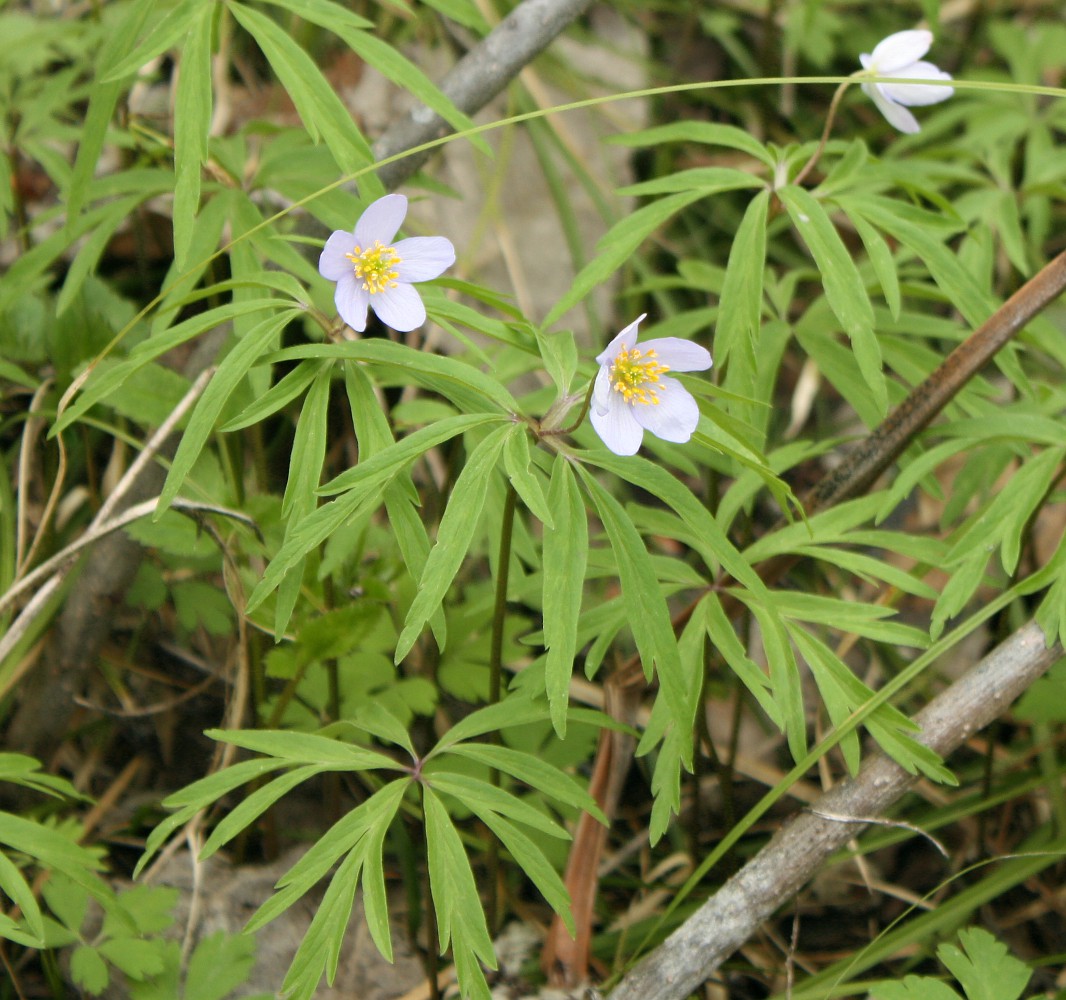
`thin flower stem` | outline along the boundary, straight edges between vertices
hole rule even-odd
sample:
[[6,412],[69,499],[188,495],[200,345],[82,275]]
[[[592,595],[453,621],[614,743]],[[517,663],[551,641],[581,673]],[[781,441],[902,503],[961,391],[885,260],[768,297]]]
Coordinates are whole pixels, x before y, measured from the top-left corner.
[[801,184],[821,158],[827,143],[841,99],[852,81],[849,79],[839,85],[831,101],[822,135],[819,144],[811,158],[791,183],[797,186]]
[[[494,705],[500,701],[502,686],[502,653],[506,615],[506,604],[515,510],[517,497],[514,487],[508,481],[502,518],[490,653],[489,704]],[[494,933],[498,929],[501,914],[499,880],[499,840],[490,830],[486,861],[489,874],[489,895],[487,911],[487,918],[490,931]],[[492,768],[489,781],[495,786],[499,786],[500,778],[498,770]]]
[[570,426],[561,429],[556,433],[565,434],[570,434],[576,431],[580,426],[584,420],[589,410],[591,404],[591,400],[595,384],[595,379],[591,380],[578,417]]

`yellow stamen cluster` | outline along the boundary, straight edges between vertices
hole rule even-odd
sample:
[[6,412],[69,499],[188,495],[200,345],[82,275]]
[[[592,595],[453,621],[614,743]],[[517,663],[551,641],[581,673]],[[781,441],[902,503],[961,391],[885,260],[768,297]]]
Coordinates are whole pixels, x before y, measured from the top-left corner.
[[610,380],[614,391],[620,392],[627,404],[659,404],[659,392],[664,388],[660,380],[660,376],[670,370],[669,366],[656,362],[656,352],[653,348],[645,353],[636,348],[630,349],[623,348],[616,357],[610,368]]
[[349,253],[345,255],[353,264],[355,277],[363,280],[362,288],[372,295],[391,287],[396,287],[398,273],[394,267],[402,261],[393,247],[385,246],[379,241],[375,241],[374,246],[363,249],[358,245]]

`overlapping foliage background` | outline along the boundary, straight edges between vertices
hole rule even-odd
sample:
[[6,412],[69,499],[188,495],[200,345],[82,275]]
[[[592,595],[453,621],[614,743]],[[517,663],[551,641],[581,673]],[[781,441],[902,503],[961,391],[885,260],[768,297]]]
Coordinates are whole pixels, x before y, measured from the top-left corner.
[[[1066,944],[1056,877],[1064,833],[1062,665],[1033,687],[1010,717],[945,763],[920,743],[910,715],[997,641],[1031,618],[1057,643],[1066,607],[1061,489],[1066,310],[1054,304],[995,355],[869,489],[822,510],[807,492],[1063,245],[1066,30],[1056,5],[781,3],[576,6],[568,46],[555,44],[474,120],[434,83],[510,9],[470,0],[344,5],[327,0],[134,0],[41,9],[9,2],[0,8],[2,138],[0,336],[5,468],[0,501],[6,809],[0,816],[1,956],[9,979],[0,996],[61,996],[119,987],[136,997],[247,995],[257,933],[309,892],[314,913],[280,989],[312,998],[339,967],[352,908],[384,956],[409,935],[433,982],[450,965],[463,995],[487,996],[495,936],[509,917],[591,936],[590,954],[547,965],[611,983],[765,841],[762,801],[774,823],[880,750],[923,779],[892,826],[867,832],[832,870],[845,888],[816,887],[706,988],[709,996],[957,994],[906,975],[951,973],[970,997],[1061,990]],[[441,116],[450,133],[402,188],[414,204],[405,233],[445,232],[457,246],[457,266],[421,291],[431,319],[423,330],[345,335],[315,261],[328,232],[346,228],[401,175],[375,170],[380,135],[420,104]],[[639,456],[614,456],[579,414],[602,347],[642,311],[646,336],[688,338],[712,350],[714,368],[683,379],[700,404],[700,425],[687,445],[646,438]],[[265,861],[301,848],[242,934],[168,936],[176,894],[153,881],[155,860],[184,842],[203,860],[225,847],[234,861]],[[918,111],[922,132],[900,137],[852,85],[810,173],[835,88],[882,37],[924,20],[937,36],[932,56],[960,82],[950,101]],[[581,812],[607,828],[596,907],[565,868]],[[534,191],[557,236],[508,215]],[[534,260],[560,291],[548,302],[524,276]],[[508,190],[513,158],[537,184]],[[608,769],[614,797],[589,780]],[[727,834],[731,851],[700,864]],[[919,832],[944,841],[942,859]]]

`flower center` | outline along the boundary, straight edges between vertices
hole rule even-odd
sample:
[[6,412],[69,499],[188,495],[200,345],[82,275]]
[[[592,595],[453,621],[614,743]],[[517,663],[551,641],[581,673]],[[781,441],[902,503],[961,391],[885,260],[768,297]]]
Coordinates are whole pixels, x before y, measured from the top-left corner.
[[355,277],[363,280],[362,288],[372,295],[391,287],[396,287],[398,274],[394,267],[402,261],[393,247],[383,246],[381,242],[376,240],[374,246],[363,249],[357,245],[353,250],[345,255],[353,264]]
[[610,368],[610,380],[614,390],[621,393],[627,404],[660,404],[659,393],[664,387],[661,382],[660,376],[671,369],[667,366],[656,361],[656,352],[653,348],[645,353],[636,348],[630,349],[623,348],[616,357]]

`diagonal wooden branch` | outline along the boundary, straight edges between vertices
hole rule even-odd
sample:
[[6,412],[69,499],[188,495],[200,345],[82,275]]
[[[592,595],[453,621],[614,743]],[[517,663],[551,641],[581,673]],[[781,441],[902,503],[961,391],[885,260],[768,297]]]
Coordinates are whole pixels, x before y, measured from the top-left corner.
[[[681,1000],[693,992],[787,900],[801,888],[833,853],[856,835],[855,823],[828,819],[824,816],[865,817],[882,815],[917,779],[883,754],[871,755],[856,778],[841,783],[781,829],[763,849],[625,977],[611,993],[608,1000]],[[1024,690],[1064,654],[1057,642],[1049,647],[1041,627],[1031,622],[1016,632],[914,717],[922,731],[918,739],[944,758],[1005,711]]]
[[[871,434],[847,454],[840,466],[823,478],[803,500],[810,515],[862,494],[886,471],[917,435],[924,430],[972,377],[1035,316],[1066,290],[1066,251],[1055,258],[1008,299],[984,324],[962,343]],[[625,705],[627,714],[632,713],[644,687],[643,663],[635,655],[605,682],[617,692],[613,703]],[[575,985],[584,979],[588,954],[577,958],[569,968],[557,962],[546,970],[557,984]],[[799,558],[791,554],[784,554],[759,565],[759,575],[768,585],[778,581]],[[581,838],[599,837],[596,831],[582,827],[576,831],[570,855],[583,858],[585,864],[599,865],[599,858]],[[731,616],[739,611],[742,605],[725,589],[735,581],[725,574],[714,584],[721,594],[723,606]],[[553,942],[568,935],[563,924],[556,917],[549,933],[549,946],[553,956],[567,951]],[[683,628],[694,608],[696,601],[674,618],[675,632]],[[627,770],[631,760],[622,760],[616,751],[611,760],[612,769]],[[614,817],[610,802],[597,801],[610,820]],[[584,882],[571,884],[566,884],[572,894],[586,888]],[[601,742],[597,755],[608,751],[605,744]],[[598,758],[593,766],[595,774],[600,765]]]
[[[512,79],[578,17],[591,6],[591,0],[523,0],[477,45],[470,50],[442,79],[439,89],[463,112],[471,114],[479,110],[504,89]],[[389,128],[374,145],[374,153],[383,159],[447,134],[452,128],[441,118],[425,106],[419,106]],[[380,167],[379,176],[387,188],[394,188],[411,176],[430,155],[424,152]]]

